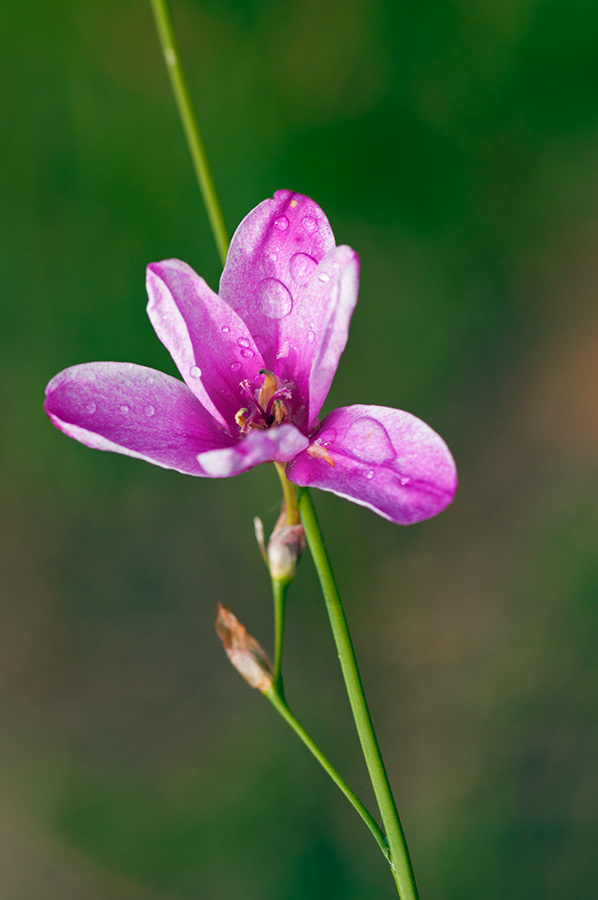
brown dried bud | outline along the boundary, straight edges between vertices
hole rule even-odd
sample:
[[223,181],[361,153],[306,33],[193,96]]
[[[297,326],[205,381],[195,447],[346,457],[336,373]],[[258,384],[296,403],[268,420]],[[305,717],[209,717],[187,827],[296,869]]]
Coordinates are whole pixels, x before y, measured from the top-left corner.
[[266,653],[259,643],[252,637],[229,609],[219,604],[215,626],[229,660],[250,686],[265,693],[273,686],[273,674],[272,665]]

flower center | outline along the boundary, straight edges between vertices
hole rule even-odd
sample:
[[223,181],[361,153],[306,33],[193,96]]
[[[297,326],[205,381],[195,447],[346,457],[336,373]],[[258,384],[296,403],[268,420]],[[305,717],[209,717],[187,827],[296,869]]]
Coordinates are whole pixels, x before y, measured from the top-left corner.
[[246,404],[235,413],[235,420],[242,434],[247,434],[251,428],[267,429],[280,424],[291,419],[290,411],[292,395],[289,385],[285,384],[279,386],[277,378],[271,371],[262,368],[258,373],[264,377],[261,387],[252,390],[249,380],[242,381],[240,385]]

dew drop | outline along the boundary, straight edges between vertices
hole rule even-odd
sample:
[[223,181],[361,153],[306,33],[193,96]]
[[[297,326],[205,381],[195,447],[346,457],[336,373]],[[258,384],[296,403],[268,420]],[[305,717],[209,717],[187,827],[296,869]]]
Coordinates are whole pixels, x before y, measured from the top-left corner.
[[315,218],[311,216],[306,216],[302,218],[301,223],[304,229],[309,232],[314,232],[317,228],[317,222]]
[[274,220],[274,225],[278,230],[283,231],[287,229],[289,225],[289,221],[286,216],[282,215]]
[[224,334],[226,334],[230,332],[230,327],[225,325],[221,327],[221,332]]
[[237,341],[238,346],[243,348],[247,348],[250,346],[250,342],[247,338],[241,337],[239,337]]
[[321,443],[327,446],[335,441],[337,434],[336,429],[332,428],[328,428],[318,436]]
[[330,275],[329,274],[325,272],[321,272],[318,276],[319,280],[323,283],[327,283],[330,279]]
[[268,317],[274,319],[280,319],[285,317],[291,312],[293,305],[293,300],[289,291],[282,282],[274,278],[265,278],[258,285],[257,294],[258,300],[261,304],[262,311]]
[[273,251],[268,254],[269,261],[275,262],[278,258],[278,254],[274,251]]
[[130,407],[126,404],[123,404],[119,406],[121,413],[126,414],[129,412]]
[[91,415],[95,413],[96,412],[97,406],[95,402],[91,401],[86,404],[86,409],[87,413]]
[[247,359],[252,358],[254,354],[252,350],[248,348],[243,348],[240,350],[240,354],[243,358]]
[[370,417],[365,416],[358,419],[352,423],[347,432],[344,443],[349,453],[362,461],[380,464],[389,462],[397,456],[385,427],[380,422]]
[[371,480],[374,476],[374,470],[371,470],[371,469],[367,471],[366,476],[368,480]]
[[317,261],[307,254],[303,253],[296,253],[291,258],[289,266],[290,273],[293,280],[301,284],[307,282],[311,276],[317,265]]
[[132,370],[134,366],[134,364],[132,363],[126,363],[125,365],[128,370]]
[[281,345],[276,355],[276,359],[284,358],[288,357],[290,348],[289,340],[284,340]]
[[153,405],[150,404],[145,407],[145,414],[149,417],[153,416],[155,413],[155,409]]
[[315,339],[316,336],[314,331],[313,330],[309,330],[307,334],[307,340],[309,343],[313,343]]
[[406,486],[411,483],[412,480],[410,476],[404,476],[399,479],[402,486]]
[[231,370],[234,372],[240,371],[238,370],[241,369],[241,363],[237,361],[233,361],[230,365]]
[[195,365],[191,367],[190,372],[191,377],[196,379],[201,377],[202,373],[200,368],[199,367]]

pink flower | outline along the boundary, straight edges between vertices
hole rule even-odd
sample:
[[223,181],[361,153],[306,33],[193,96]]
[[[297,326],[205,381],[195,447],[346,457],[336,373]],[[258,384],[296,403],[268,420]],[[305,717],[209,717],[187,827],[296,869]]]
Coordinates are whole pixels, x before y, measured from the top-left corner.
[[430,427],[409,413],[385,407],[360,405],[335,409],[319,423],[318,418],[347,340],[350,320],[357,298],[359,257],[347,246],[336,246],[330,225],[320,208],[308,198],[282,189],[248,213],[233,237],[217,295],[188,265],[175,259],[149,265],[147,270],[148,314],[156,332],[172,356],[184,380],[132,363],[100,362],[77,365],[58,373],[47,386],[45,408],[55,427],[90,447],[114,451],[195,476],[228,477],[270,460],[287,463],[286,474],[292,483],[325,489],[365,506],[396,523],[409,524],[435,515],[450,503],[456,489],[456,467],[446,444]]

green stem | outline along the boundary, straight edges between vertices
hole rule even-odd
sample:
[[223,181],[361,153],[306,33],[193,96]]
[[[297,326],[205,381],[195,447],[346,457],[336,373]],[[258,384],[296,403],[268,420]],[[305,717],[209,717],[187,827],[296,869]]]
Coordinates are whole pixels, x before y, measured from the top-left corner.
[[277,692],[275,688],[263,694],[269,699],[273,706],[296,733],[358,813],[369,829],[386,859],[389,860],[389,850],[384,834],[370,813],[318,747],[291,711],[286,702]]
[[284,698],[284,693],[282,673],[282,663],[286,596],[290,583],[288,579],[278,579],[272,578],[272,585],[274,604],[274,619],[275,641],[274,665],[273,669],[274,675],[274,685],[276,690],[282,699]]
[[405,838],[369,711],[347,622],[326,549],[309,492],[304,488],[299,491],[299,509],[309,547],[312,554],[324,596],[348,696],[362,749],[382,819],[390,851],[391,866],[401,900],[417,900],[418,894],[411,862]]
[[220,258],[224,266],[229,244],[229,237],[213,180],[202,136],[198,125],[181,59],[168,0],[151,0],[157,29],[172,88],[185,133],[195,170]]
[[294,484],[289,481],[285,474],[286,464],[274,461],[274,465],[279,476],[283,492],[286,509],[287,525],[295,525],[299,523],[300,519],[297,502],[297,490]]

